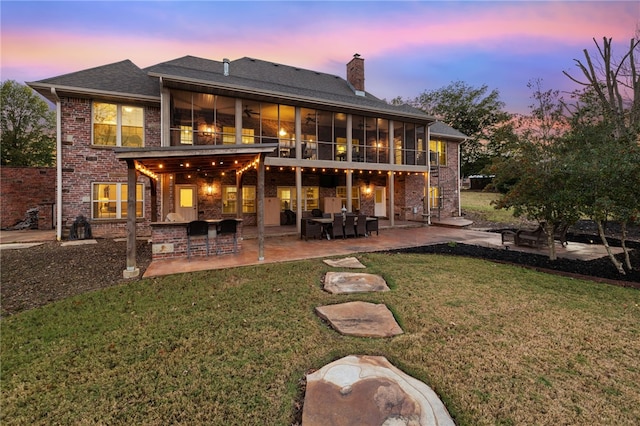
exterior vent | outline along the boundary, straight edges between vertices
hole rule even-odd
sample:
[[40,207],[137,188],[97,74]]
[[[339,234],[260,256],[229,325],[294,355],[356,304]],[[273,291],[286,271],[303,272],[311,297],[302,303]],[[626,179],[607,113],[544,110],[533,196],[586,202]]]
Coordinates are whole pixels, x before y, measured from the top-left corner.
[[229,59],[225,58],[223,60],[223,70],[224,76],[229,76],[229,69],[230,63]]

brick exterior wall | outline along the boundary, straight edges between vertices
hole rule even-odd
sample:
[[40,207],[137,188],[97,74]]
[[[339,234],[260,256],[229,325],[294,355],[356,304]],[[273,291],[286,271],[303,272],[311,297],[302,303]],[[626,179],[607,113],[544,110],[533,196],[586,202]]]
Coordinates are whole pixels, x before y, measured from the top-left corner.
[[[458,153],[460,145],[457,143],[447,142],[447,165],[439,168],[439,177],[431,176],[431,187],[439,187],[443,189],[441,194],[443,199],[440,214],[441,218],[457,216],[459,211],[459,198],[458,177],[457,173],[458,169],[458,161],[459,157]],[[432,214],[436,213],[434,210]]]
[[415,174],[416,173],[406,174],[395,174],[394,181],[394,213],[399,220],[415,220],[422,221],[424,209],[424,183],[425,179],[423,173]]
[[[93,182],[127,183],[127,167],[125,162],[116,160],[113,147],[93,146],[91,142],[92,110],[92,99],[61,98],[62,124],[62,173],[63,177],[62,196],[63,237],[68,236],[69,230],[78,214],[89,218],[94,237],[126,237],[126,219],[92,219],[91,192]],[[175,184],[196,184],[198,191],[198,219],[222,218],[222,185],[235,185],[235,176],[231,173],[226,176],[194,176],[190,178],[178,174],[165,188],[168,192],[162,205],[161,185],[158,184],[157,208],[159,221],[163,221],[167,213],[174,211]],[[387,212],[388,216],[396,212],[401,220],[423,220],[424,175],[397,173],[395,177],[395,204]],[[456,173],[458,165],[458,143],[449,142],[447,149],[447,165],[440,168],[439,179],[432,177],[431,185],[443,188],[444,201],[440,213],[444,217],[456,215],[458,210],[458,186]],[[360,174],[357,170],[353,175],[353,186],[361,188],[360,213],[374,215],[374,186],[388,186],[388,174]],[[161,147],[161,112],[159,107],[144,106],[145,147]],[[295,187],[295,173],[270,170],[265,175],[265,197],[276,197],[278,186]],[[139,236],[150,236],[151,198],[149,178],[139,175],[138,182],[144,184],[144,219],[138,219],[137,232]],[[335,189],[320,187],[320,173],[303,172],[303,186],[316,186],[320,188],[319,199],[336,196]],[[247,171],[243,177],[243,185],[256,185],[256,171]],[[257,224],[256,214],[242,214],[244,226],[253,226]],[[345,186],[346,177],[342,174],[338,179],[338,186]],[[213,186],[213,195],[206,194],[206,188],[209,184]],[[366,188],[372,188],[371,192],[367,195]]]
[[[152,227],[152,239],[153,243],[152,252],[152,260],[162,260],[174,258],[183,258],[187,257],[188,247],[188,243],[186,231],[186,224],[181,223],[156,225]],[[210,226],[209,250],[209,256],[230,254],[234,254],[234,246],[240,253],[242,245],[242,223],[238,223],[238,225],[235,244],[233,235],[221,235],[216,238],[213,225]],[[191,237],[191,257],[201,257],[207,255],[206,240],[204,236]]]
[[[222,186],[234,186],[236,181],[234,174],[229,174],[223,177],[195,176],[188,178],[186,174],[177,174],[172,182],[171,187],[175,184],[187,184],[196,185],[198,193],[198,219],[203,220],[218,218],[226,216],[235,218],[235,214],[222,214]],[[361,174],[354,172],[353,177],[353,188],[360,187],[360,213],[373,216],[375,203],[373,187],[378,186],[386,186],[386,175],[370,174],[366,171]],[[265,178],[265,197],[277,197],[277,188],[284,186],[295,188],[295,171],[267,171]],[[320,173],[303,172],[302,179],[302,186],[308,186],[319,187],[319,193],[320,205],[323,198],[336,196],[335,188],[320,187]],[[249,186],[257,186],[257,173],[254,169],[244,173],[242,180],[242,185]],[[257,226],[257,220],[256,213],[244,213],[242,217],[244,226]],[[174,199],[170,196],[169,206],[165,206],[164,216],[173,210]],[[339,186],[346,186],[346,177],[342,176],[338,181]],[[207,194],[206,189],[210,184],[213,189],[213,195]],[[174,195],[175,191],[171,188],[170,193]],[[367,188],[371,189],[370,193],[365,192]]]
[[25,219],[27,210],[38,207],[38,229],[53,229],[56,179],[56,169],[47,167],[38,168],[22,167],[14,167],[2,166],[0,170],[0,229],[10,227]]
[[[126,219],[92,219],[91,192],[93,182],[127,183],[127,167],[125,162],[116,159],[113,147],[93,146],[91,138],[92,112],[92,99],[61,98],[62,126],[61,132],[62,142],[62,209],[63,237],[68,236],[69,230],[77,216],[82,215],[89,219],[94,237],[126,237]],[[145,147],[160,146],[160,108],[144,106]],[[144,192],[145,210],[144,219],[138,221],[138,235],[150,235],[149,220],[151,213],[151,199],[149,178],[139,175],[138,182],[144,184]]]

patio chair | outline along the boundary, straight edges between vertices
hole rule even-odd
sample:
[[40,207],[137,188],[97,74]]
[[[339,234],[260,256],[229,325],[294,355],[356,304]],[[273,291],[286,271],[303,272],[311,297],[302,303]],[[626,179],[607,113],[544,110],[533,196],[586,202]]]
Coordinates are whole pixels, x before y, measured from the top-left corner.
[[208,231],[209,225],[206,221],[196,220],[197,221],[192,221],[187,224],[187,256],[190,260],[191,250],[191,241],[192,237],[205,236],[206,246],[206,251],[207,257],[209,254],[209,238]]
[[323,217],[323,213],[322,210],[315,208],[313,209],[312,209],[311,213],[313,217]]
[[355,235],[356,237],[363,236],[367,236],[366,224],[366,215],[359,215],[358,214],[357,219],[355,226]]
[[237,221],[234,219],[224,219],[218,223],[217,229],[216,240],[216,246],[217,254],[221,254],[220,253],[219,237],[223,235],[232,235],[233,237],[234,247],[233,252],[236,253],[237,251]]
[[377,216],[375,220],[370,220],[366,221],[366,230],[370,236],[371,234],[372,236],[372,232],[376,231],[376,235],[379,235],[379,221]]
[[344,224],[343,219],[341,215],[334,215],[334,217],[332,225],[330,229],[331,237],[331,238],[335,239],[336,237],[340,236],[345,239]]
[[355,218],[356,216],[352,214],[347,214],[345,218],[344,227],[344,228],[345,237],[351,236],[355,237],[356,236],[355,223]]
[[301,221],[301,238],[304,238],[306,242],[310,238],[314,238],[322,239],[322,228],[321,224],[309,219],[303,218]]
[[538,248],[542,246],[547,244],[547,236],[544,229],[542,225],[539,225],[537,229],[533,230],[520,230],[516,232],[515,237],[515,244],[519,246],[528,246]]

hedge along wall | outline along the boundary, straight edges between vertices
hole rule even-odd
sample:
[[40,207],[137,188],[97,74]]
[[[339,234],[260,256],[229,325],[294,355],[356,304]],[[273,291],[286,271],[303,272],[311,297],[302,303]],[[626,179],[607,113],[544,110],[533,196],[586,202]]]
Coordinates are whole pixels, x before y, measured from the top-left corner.
[[4,229],[12,226],[26,218],[28,209],[38,208],[38,229],[53,229],[53,207],[55,203],[56,168],[43,167],[39,168],[33,167],[19,167],[1,166],[0,171],[0,228]]

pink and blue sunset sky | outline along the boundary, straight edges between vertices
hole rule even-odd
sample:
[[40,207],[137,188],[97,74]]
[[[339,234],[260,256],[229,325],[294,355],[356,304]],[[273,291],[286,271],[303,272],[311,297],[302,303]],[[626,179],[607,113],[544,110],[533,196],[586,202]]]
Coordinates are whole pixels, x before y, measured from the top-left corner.
[[203,57],[220,61],[224,58],[235,59],[247,56],[346,77],[346,64],[356,52],[365,59],[366,89],[379,98],[415,97],[426,91],[440,88],[459,80],[477,88],[486,84],[490,90],[498,89],[507,111],[527,113],[530,93],[526,82],[541,77],[545,89],[569,90],[575,87],[561,71],[578,75],[573,59],[583,59],[583,48],[595,53],[593,38],[612,37],[619,53],[627,47],[640,22],[640,1],[477,1],[455,2],[429,1],[345,1],[341,2],[273,1],[248,2],[196,1],[191,2],[149,1],[76,2],[72,1],[1,1],[0,5],[1,33],[1,80],[11,79],[25,83],[129,59],[141,68],[187,55]]

